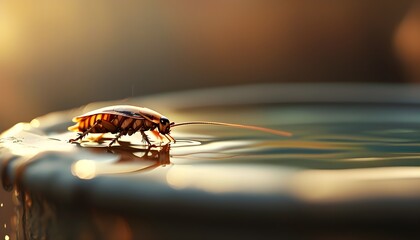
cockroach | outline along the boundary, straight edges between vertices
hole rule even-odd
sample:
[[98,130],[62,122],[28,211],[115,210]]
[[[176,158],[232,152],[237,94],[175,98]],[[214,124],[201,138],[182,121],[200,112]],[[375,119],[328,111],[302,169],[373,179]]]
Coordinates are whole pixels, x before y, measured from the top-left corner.
[[150,146],[152,145],[144,131],[151,131],[162,140],[162,135],[170,142],[177,142],[170,134],[171,128],[180,126],[204,124],[209,125],[216,125],[256,130],[282,136],[291,136],[292,133],[255,126],[219,122],[203,121],[195,121],[178,123],[170,122],[168,118],[157,112],[148,108],[126,105],[118,105],[116,106],[110,106],[98,109],[73,118],[73,122],[77,123],[67,129],[71,131],[79,132],[79,136],[76,138],[68,141],[72,143],[80,140],[90,133],[111,133],[116,135],[109,144],[111,147],[122,135],[128,135],[130,136],[139,131],[146,142]]

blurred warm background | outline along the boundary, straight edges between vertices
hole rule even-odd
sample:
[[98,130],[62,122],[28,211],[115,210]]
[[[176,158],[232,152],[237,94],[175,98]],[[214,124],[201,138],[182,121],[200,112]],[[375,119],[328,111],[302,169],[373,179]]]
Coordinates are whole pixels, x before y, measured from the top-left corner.
[[0,131],[19,121],[29,121],[34,117],[53,111],[75,107],[94,101],[118,99],[141,95],[197,88],[243,84],[281,82],[396,82],[409,78],[400,73],[395,53],[394,42],[398,47],[401,58],[409,69],[416,69],[419,64],[419,10],[413,10],[412,1],[383,0],[379,1],[349,0],[305,0],[195,1],[189,0],[167,1],[146,0],[136,1],[0,1],[0,93],[2,97],[0,104]]

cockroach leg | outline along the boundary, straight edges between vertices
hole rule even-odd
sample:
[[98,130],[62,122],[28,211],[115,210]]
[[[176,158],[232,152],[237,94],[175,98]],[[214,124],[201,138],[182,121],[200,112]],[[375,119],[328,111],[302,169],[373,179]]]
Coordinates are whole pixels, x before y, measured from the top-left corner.
[[82,139],[83,138],[93,130],[97,125],[101,123],[101,120],[97,120],[93,126],[92,126],[84,132],[82,133],[78,133],[79,136],[78,137],[74,139],[70,139],[69,142],[72,143]]
[[153,145],[149,142],[151,141],[149,140],[147,135],[146,135],[144,131],[140,131],[143,138],[143,140],[145,140],[148,144],[149,146]]
[[111,147],[121,136],[125,134],[125,132],[121,131],[116,135],[116,136],[110,143],[108,146],[109,147]]
[[176,139],[174,138],[169,134],[166,135],[169,136],[172,140],[175,144],[176,143]]
[[153,146],[149,145],[144,154],[143,157],[147,157],[152,147]]
[[162,143],[162,138],[161,133],[157,132],[159,131],[154,130],[150,130],[150,134],[151,132],[155,137],[155,138],[160,140],[160,143]]
[[167,135],[164,134],[163,136],[170,142],[172,142],[172,138],[171,140]]

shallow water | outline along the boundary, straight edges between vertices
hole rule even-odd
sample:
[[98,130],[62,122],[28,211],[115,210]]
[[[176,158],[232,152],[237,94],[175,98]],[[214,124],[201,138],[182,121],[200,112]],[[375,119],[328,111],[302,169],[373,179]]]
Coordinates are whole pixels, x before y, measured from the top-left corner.
[[[305,201],[332,201],[384,196],[418,195],[416,190],[420,174],[420,158],[419,129],[417,106],[368,105],[342,104],[290,104],[286,106],[282,105],[259,106],[232,110],[213,110],[211,119],[221,116],[229,118],[246,119],[249,124],[258,124],[268,127],[290,131],[295,135],[289,139],[247,131],[228,129],[215,129],[211,127],[200,127],[193,131],[210,135],[211,139],[187,138],[202,141],[200,146],[185,149],[173,147],[171,161],[174,165],[167,176],[168,183],[175,187],[188,187],[197,188],[207,191],[241,191],[262,194],[283,194]],[[210,114],[205,110],[188,111],[193,114]],[[223,179],[217,184],[219,177]]]
[[[159,200],[182,205],[179,201],[203,207],[232,208],[232,204],[261,212],[275,212],[289,202],[316,204],[350,203],[354,201],[397,199],[417,199],[420,195],[418,188],[420,181],[420,105],[412,104],[351,103],[347,102],[289,103],[273,100],[255,104],[238,102],[212,105],[211,101],[203,107],[192,105],[164,106],[151,99],[131,100],[130,104],[153,103],[155,109],[164,113],[172,121],[200,120],[221,121],[255,125],[292,132],[293,137],[282,137],[254,131],[224,127],[208,126],[180,127],[172,130],[177,142],[149,149],[140,141],[140,135],[125,137],[111,149],[106,147],[112,136],[107,136],[99,142],[86,140],[79,144],[68,144],[67,140],[75,136],[66,130],[70,117],[98,106],[98,104],[91,105],[84,109],[52,114],[38,118],[29,124],[20,124],[2,135],[3,185],[14,184],[41,195],[49,195],[52,199],[72,204],[72,195],[84,188],[83,195],[91,205],[106,207],[135,209],[138,205],[132,202]],[[11,161],[5,161],[5,155],[14,155]],[[53,183],[48,175],[59,175]],[[182,95],[187,99],[192,96]]]

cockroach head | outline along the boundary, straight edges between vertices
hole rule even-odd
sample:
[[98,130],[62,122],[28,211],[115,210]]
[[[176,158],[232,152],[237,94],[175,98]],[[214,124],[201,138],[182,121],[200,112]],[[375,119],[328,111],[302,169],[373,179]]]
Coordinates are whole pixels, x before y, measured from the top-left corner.
[[168,118],[165,117],[161,117],[160,119],[158,128],[160,133],[163,134],[169,134],[170,132],[171,124]]

